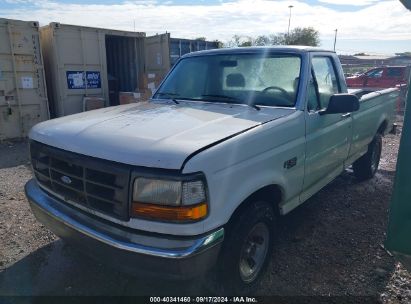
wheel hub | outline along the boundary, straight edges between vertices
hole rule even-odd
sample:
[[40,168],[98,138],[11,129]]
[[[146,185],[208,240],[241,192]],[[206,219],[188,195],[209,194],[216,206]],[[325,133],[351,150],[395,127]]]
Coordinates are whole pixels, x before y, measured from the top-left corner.
[[268,251],[269,241],[269,231],[267,225],[263,223],[257,223],[250,231],[243,245],[240,256],[240,260],[239,265],[240,275],[243,281],[250,282],[254,280],[258,275],[264,263]]

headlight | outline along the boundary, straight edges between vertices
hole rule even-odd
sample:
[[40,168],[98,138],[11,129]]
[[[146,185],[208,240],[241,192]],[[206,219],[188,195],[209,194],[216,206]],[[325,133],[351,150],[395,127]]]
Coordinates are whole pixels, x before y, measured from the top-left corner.
[[162,205],[169,205],[176,206],[180,205],[181,199],[181,181],[170,181],[153,179],[145,178],[137,178],[134,183],[133,196],[133,201],[144,203],[150,203]]
[[154,219],[174,221],[197,221],[207,216],[208,210],[205,186],[203,180],[199,179],[190,180],[186,181],[182,180],[165,180],[152,178],[140,177],[135,179],[133,189],[132,216]]

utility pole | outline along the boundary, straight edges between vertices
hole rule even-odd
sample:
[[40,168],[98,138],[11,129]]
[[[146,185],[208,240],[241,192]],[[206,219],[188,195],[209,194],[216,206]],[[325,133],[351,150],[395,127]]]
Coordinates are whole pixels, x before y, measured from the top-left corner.
[[334,46],[334,53],[336,49],[336,47],[337,33],[338,29],[335,29],[335,33]]
[[293,5],[289,5],[288,7],[290,11],[289,14],[289,21],[288,26],[287,37],[287,41],[288,39],[287,44],[288,44],[290,34],[290,30],[291,16],[291,11],[294,6]]

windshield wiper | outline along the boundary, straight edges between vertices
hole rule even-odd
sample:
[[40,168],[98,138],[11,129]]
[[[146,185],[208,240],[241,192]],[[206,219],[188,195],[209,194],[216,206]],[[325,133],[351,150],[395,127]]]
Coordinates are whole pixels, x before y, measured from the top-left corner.
[[170,99],[175,103],[178,104],[180,103],[175,99],[177,98],[172,96],[178,96],[180,95],[176,93],[166,92],[159,92],[155,94],[156,98],[158,96],[163,96],[174,97]]
[[247,104],[248,106],[252,107],[258,111],[262,110],[261,109],[260,107],[255,104]]
[[211,94],[200,95],[203,97],[221,98],[236,102],[240,104],[243,104],[253,108],[259,111],[260,109],[260,107],[254,104],[243,103],[242,101],[237,98],[230,96],[225,95]]

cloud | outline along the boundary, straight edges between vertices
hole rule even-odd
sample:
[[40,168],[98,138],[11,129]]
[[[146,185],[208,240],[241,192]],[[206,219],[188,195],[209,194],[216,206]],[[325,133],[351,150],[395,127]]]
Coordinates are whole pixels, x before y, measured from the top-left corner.
[[[149,35],[171,31],[172,37],[184,37],[188,38],[205,37],[209,39],[229,40],[234,34],[252,35],[253,36],[287,31],[289,11],[288,5],[293,4],[291,24],[291,28],[311,26],[319,30],[323,40],[331,39],[337,27],[339,39],[376,40],[386,41],[395,40],[401,40],[408,41],[411,49],[411,35],[409,31],[411,27],[411,13],[404,8],[399,1],[386,1],[358,0],[362,5],[375,3],[366,7],[361,7],[353,12],[340,12],[322,5],[310,5],[302,1],[237,0],[205,5],[199,1],[189,5],[171,5],[149,0],[131,1],[111,5],[95,4],[65,4],[44,0],[37,0],[36,5],[31,7],[20,6],[13,9],[1,9],[0,16],[10,18],[28,20],[38,20],[42,26],[53,21],[64,23],[133,31],[135,21],[137,31],[145,32]],[[330,2],[343,2],[338,0],[320,0]]]
[[3,0],[6,2],[4,3],[13,4],[24,4],[31,3],[34,1],[32,0]]
[[318,0],[320,2],[328,4],[341,5],[361,6],[364,6],[371,5],[378,2],[379,1],[381,2],[381,0]]

